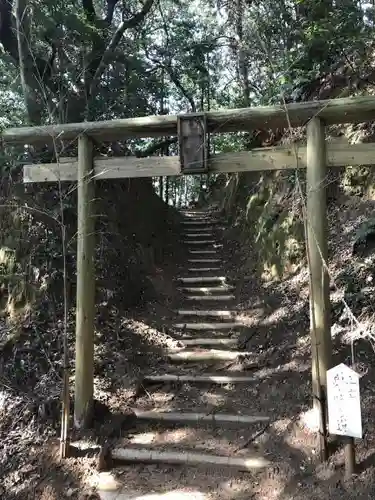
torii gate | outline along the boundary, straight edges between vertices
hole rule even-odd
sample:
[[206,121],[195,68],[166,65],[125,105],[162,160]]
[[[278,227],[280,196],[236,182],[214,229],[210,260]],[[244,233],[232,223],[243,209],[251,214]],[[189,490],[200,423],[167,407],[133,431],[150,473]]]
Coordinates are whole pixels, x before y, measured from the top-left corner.
[[[78,217],[75,402],[74,422],[77,427],[86,426],[90,418],[93,398],[93,345],[95,293],[94,248],[94,216],[95,180],[211,173],[251,172],[307,168],[307,246],[310,275],[310,312],[312,355],[312,372],[314,405],[320,416],[320,445],[322,460],[327,457],[325,410],[326,371],[331,367],[331,353],[329,279],[327,267],[327,224],[325,179],[328,167],[375,164],[375,144],[328,144],[325,139],[325,125],[344,123],[357,123],[375,119],[375,97],[359,97],[261,107],[215,111],[195,114],[158,116],[7,129],[1,134],[3,145],[46,143],[78,140],[78,159],[60,158],[57,163],[24,166],[24,183],[53,182],[78,182]],[[303,126],[307,124],[307,146],[295,145],[283,147],[255,149],[233,153],[225,153],[209,156],[207,146],[207,133],[236,132],[262,128],[270,129]],[[93,158],[93,139],[110,141],[133,137],[152,137],[179,136],[180,156],[139,158],[126,157],[106,158]]]

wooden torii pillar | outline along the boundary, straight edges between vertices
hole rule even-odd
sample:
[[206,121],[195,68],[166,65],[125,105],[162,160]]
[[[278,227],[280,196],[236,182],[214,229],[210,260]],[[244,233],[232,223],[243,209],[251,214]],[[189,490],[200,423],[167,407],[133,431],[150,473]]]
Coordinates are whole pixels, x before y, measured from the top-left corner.
[[330,308],[329,277],[327,264],[328,258],[328,228],[326,195],[327,173],[327,151],[325,137],[325,127],[320,118],[315,117],[307,124],[307,163],[306,182],[307,214],[307,250],[310,280],[309,286],[310,304],[310,323],[312,362],[312,384],[314,416],[318,417],[320,458],[322,462],[328,459],[327,430],[326,426],[327,406],[326,402],[327,390],[326,374],[332,363],[332,347],[330,321]]
[[86,135],[81,135],[78,140],[78,200],[77,223],[77,260],[76,337],[75,384],[74,424],[76,428],[84,428],[89,425],[92,417],[93,397],[94,334],[95,306],[95,266],[94,262],[95,254],[95,181],[93,175],[93,143]]

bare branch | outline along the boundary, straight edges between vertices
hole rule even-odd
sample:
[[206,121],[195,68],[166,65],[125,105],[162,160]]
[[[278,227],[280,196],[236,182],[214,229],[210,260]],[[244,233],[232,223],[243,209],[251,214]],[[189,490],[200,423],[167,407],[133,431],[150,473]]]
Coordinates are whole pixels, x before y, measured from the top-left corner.
[[100,78],[112,56],[114,51],[119,43],[124,33],[128,29],[134,28],[142,22],[153,6],[154,0],[146,0],[145,4],[141,10],[131,18],[127,20],[120,23],[110,42],[104,52],[102,56],[98,66],[94,74],[90,87],[90,96],[94,93],[95,89],[99,82]]
[[[193,98],[187,91],[179,79],[176,72],[172,66],[172,65],[167,63],[163,63],[156,59],[151,57],[148,54],[148,58],[153,62],[160,68],[167,72],[172,82],[182,94],[189,103],[191,108],[191,112],[196,112],[196,106],[195,102]],[[147,49],[146,52],[147,55]]]
[[191,108],[191,111],[194,112],[196,111],[196,107],[195,102],[193,98],[186,90],[178,78],[176,74],[171,65],[162,65],[162,66],[167,72],[172,82],[180,91],[189,103]]

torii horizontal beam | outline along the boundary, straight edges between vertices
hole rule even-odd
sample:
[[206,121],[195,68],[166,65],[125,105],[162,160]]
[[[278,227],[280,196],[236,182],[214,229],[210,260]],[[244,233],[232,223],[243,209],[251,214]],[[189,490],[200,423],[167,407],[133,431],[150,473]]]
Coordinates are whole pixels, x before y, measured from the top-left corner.
[[[305,146],[287,146],[283,147],[253,149],[249,151],[213,155],[208,161],[208,171],[214,173],[227,172],[249,172],[306,168],[307,162],[307,150]],[[94,178],[98,180],[108,179],[161,176],[176,176],[181,175],[180,161],[178,155],[168,157],[160,157],[138,158],[131,157],[99,158],[94,158]],[[332,142],[327,144],[327,165],[331,167],[366,165],[375,165],[375,143],[362,143],[353,145]],[[68,181],[73,182],[77,181],[78,169],[78,162],[76,158],[69,159],[65,158],[61,163],[47,164],[37,164],[24,166],[24,183]]]
[[[312,118],[318,116],[326,125],[342,123],[359,123],[375,119],[375,96],[343,98],[321,101],[313,101],[287,104],[286,107],[279,105],[212,111],[206,113],[207,130],[213,133],[248,131],[261,128],[269,129],[304,126]],[[165,115],[111,120],[15,128],[5,130],[0,136],[4,144],[25,143],[50,143],[57,140],[76,140],[81,133],[98,140],[117,140],[132,137],[153,137],[177,135],[178,115]]]

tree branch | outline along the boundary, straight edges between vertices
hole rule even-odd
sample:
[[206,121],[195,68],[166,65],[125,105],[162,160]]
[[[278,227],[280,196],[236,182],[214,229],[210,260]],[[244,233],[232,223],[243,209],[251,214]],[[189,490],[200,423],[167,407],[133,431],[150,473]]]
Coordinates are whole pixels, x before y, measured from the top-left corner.
[[110,42],[105,50],[103,54],[96,70],[93,77],[90,87],[90,95],[93,94],[99,82],[100,78],[112,56],[114,51],[119,43],[124,33],[128,29],[134,28],[142,22],[153,6],[154,0],[146,0],[145,4],[141,10],[131,18],[125,21],[122,21],[117,28]]
[[46,85],[52,92],[56,92],[56,86],[51,77],[52,71],[51,57],[49,61],[32,54],[30,50],[29,23],[26,13],[27,2],[22,0],[16,3],[15,16],[12,14],[13,0],[0,0],[0,42],[5,50],[11,57],[15,66],[19,67],[22,88],[24,93],[25,102],[29,117],[30,123],[38,123],[41,115],[42,106],[37,97],[41,90],[42,85]]
[[171,65],[162,65],[162,66],[167,72],[172,82],[180,91],[189,103],[191,108],[191,112],[196,112],[196,107],[195,102],[193,98],[186,90],[181,83],[173,69]]
[[27,0],[16,0],[15,8],[16,14],[16,31],[18,51],[18,58],[20,77],[26,110],[27,110],[28,120],[30,125],[40,124],[41,118],[41,109],[35,94],[35,76],[33,72],[34,66],[34,62],[29,48],[30,38],[30,26],[29,22]]
[[167,147],[173,144],[177,143],[178,137],[173,137],[175,138],[168,138],[164,140],[153,143],[145,149],[143,150],[136,150],[134,154],[137,158],[147,157],[152,155],[158,151],[163,150]]
[[147,57],[153,62],[158,65],[158,67],[165,70],[168,74],[172,82],[182,94],[189,103],[191,108],[191,112],[196,112],[196,105],[193,97],[189,94],[180,81],[176,73],[170,64],[161,63],[160,61],[147,55],[147,50],[146,53]]
[[[191,109],[192,113],[196,111],[196,107],[195,102],[193,98],[186,90],[181,83],[172,67],[171,63],[167,64],[164,64],[154,60],[160,67],[166,70],[172,82],[182,94],[190,104]],[[168,50],[170,40],[168,26],[166,22],[161,8],[159,3],[160,12],[162,19],[163,23],[163,27],[167,42],[166,46]]]

